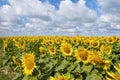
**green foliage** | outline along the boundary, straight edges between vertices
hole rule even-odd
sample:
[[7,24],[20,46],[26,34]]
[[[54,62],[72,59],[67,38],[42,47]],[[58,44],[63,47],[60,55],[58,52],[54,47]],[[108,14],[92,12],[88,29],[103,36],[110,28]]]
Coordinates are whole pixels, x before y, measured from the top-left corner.
[[97,71],[95,70],[93,70],[86,78],[86,80],[103,80],[103,78],[101,74]]
[[0,38],[0,52],[3,48],[3,42],[4,38]]
[[[2,67],[6,67],[6,66],[11,68],[11,71],[15,72],[15,74],[12,80],[49,80],[50,76],[56,77],[57,74],[64,75],[70,78],[74,78],[74,80],[105,80],[106,75],[106,70],[103,69],[102,63],[97,65],[92,64],[92,62],[86,63],[83,62],[76,59],[75,54],[75,50],[79,48],[80,47],[86,48],[89,52],[91,50],[100,51],[100,49],[99,49],[101,44],[104,44],[101,42],[98,48],[94,48],[89,45],[88,46],[84,44],[84,38],[80,39],[82,40],[77,43],[75,40],[68,40],[66,37],[66,40],[60,38],[58,41],[63,40],[70,43],[72,46],[73,51],[72,55],[69,56],[63,55],[61,51],[60,50],[60,44],[63,42],[52,42],[52,40],[57,40],[55,37],[55,39],[46,40],[50,37],[46,38],[45,36],[45,41],[43,37],[41,37],[37,39],[29,38],[27,39],[23,38],[0,38],[0,51],[3,51],[3,46],[5,50],[3,56],[2,54],[2,58],[0,55],[0,63]],[[113,43],[115,44],[110,44],[111,48],[112,46],[112,52],[109,56],[106,52],[100,54],[103,60],[107,60],[111,61],[109,68],[107,65],[109,71],[116,71],[112,68],[113,66],[111,65],[118,65],[119,62],[120,64],[120,44],[117,42]],[[35,68],[32,74],[27,76],[23,74],[23,70],[21,62],[21,58],[23,54],[29,53],[30,52],[34,53],[35,57],[35,61],[37,68]],[[56,51],[56,54],[50,54],[50,53],[47,47],[50,46],[48,45],[55,47]],[[12,57],[14,56],[16,57],[16,61],[19,62],[21,67],[19,67],[14,63]],[[17,46],[16,45],[16,41],[20,43],[20,45],[24,45],[24,40],[25,42],[25,48],[23,48],[23,49]],[[42,46],[45,50],[45,54],[42,54],[38,48]],[[8,79],[4,74],[0,73],[0,79],[4,79],[4,80]],[[3,41],[5,40],[7,41],[6,46],[3,45]],[[15,41],[13,40],[15,39]],[[107,42],[106,43],[107,45]]]

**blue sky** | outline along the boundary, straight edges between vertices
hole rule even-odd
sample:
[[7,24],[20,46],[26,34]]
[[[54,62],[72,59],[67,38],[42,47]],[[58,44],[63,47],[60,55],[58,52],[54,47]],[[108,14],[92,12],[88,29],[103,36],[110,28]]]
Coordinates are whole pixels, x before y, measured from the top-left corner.
[[0,0],[0,36],[8,36],[27,35],[87,35],[94,36],[99,35],[97,36],[104,35],[120,35],[119,30],[120,32],[120,20],[118,16],[120,16],[120,8],[119,10],[120,5],[120,1],[118,0]]

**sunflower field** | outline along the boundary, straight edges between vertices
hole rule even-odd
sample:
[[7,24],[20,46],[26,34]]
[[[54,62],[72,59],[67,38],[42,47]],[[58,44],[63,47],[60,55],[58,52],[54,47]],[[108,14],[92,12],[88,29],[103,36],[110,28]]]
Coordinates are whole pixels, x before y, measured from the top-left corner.
[[12,80],[120,80],[120,37],[118,36],[85,36],[77,35],[75,36],[21,36],[5,37],[1,37],[0,40],[0,49],[3,53],[1,62],[1,67],[10,68],[12,72],[16,73],[13,75]]

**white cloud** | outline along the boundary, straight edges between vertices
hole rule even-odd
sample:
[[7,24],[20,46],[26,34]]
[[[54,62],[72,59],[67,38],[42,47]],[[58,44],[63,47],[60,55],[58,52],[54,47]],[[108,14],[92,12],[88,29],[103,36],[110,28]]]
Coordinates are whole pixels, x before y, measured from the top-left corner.
[[[101,7],[101,11],[102,15],[98,17],[96,11],[93,10],[85,6],[85,0],[80,0],[76,3],[74,3],[70,0],[62,0],[60,3],[58,11],[57,9],[56,11],[55,7],[48,2],[46,2],[42,3],[41,1],[37,0],[8,0],[10,4],[11,5],[4,5],[1,7],[0,8],[0,30],[1,36],[12,35],[73,35],[77,34],[88,35],[95,35],[104,34],[104,32],[107,36],[110,30],[119,30],[120,28],[120,23],[119,25],[120,20],[118,16],[120,16],[120,9],[119,11],[120,4],[119,6],[120,2],[119,0],[98,0],[98,3]],[[111,35],[113,33],[115,33],[115,31],[111,31]],[[9,34],[5,33],[8,32]],[[25,20],[24,18],[25,16]]]
[[120,29],[120,23],[111,23],[111,27],[115,29]]
[[11,21],[14,21],[15,19],[16,13],[15,15],[14,11],[11,6],[7,5],[3,5],[0,10],[0,16],[3,22],[4,21],[9,21],[7,22]]
[[[82,0],[78,1],[78,3],[71,3],[73,2],[69,0],[61,1],[61,2],[59,6],[60,9],[58,10],[56,10],[54,6],[47,2],[45,2],[43,3],[38,0],[9,0],[9,3],[12,5],[4,5],[0,10],[0,17],[2,17],[0,26],[1,24],[3,27],[4,28],[5,26],[9,26],[9,30],[11,34],[16,35],[21,34],[25,34],[33,33],[38,35],[45,34],[50,35],[52,34],[57,35],[61,34],[63,35],[76,34],[76,30],[78,34],[79,33],[82,33],[82,29],[83,30],[87,30],[83,27],[87,26],[88,30],[90,29],[87,23],[90,23],[94,22],[97,17],[95,11],[91,10],[85,6],[85,2]],[[22,16],[25,16],[29,22],[25,24],[23,20],[22,21]],[[77,30],[76,27],[79,27],[80,30]],[[3,31],[5,31],[7,30],[3,29]],[[83,31],[84,34],[85,31]],[[83,24],[85,24],[86,22],[86,25]],[[18,33],[15,33],[16,32]]]
[[97,15],[96,15],[95,11],[90,10],[90,9],[85,6],[85,1],[81,0],[77,2],[79,3],[72,3],[72,1],[68,0],[64,0],[66,1],[61,1],[60,6],[60,10],[57,11],[57,14],[62,16],[68,19],[69,20],[74,21],[78,20],[76,21],[87,22],[93,22],[95,19]]
[[28,16],[32,17],[30,16],[34,17],[47,16],[48,16],[48,11],[50,11],[54,10],[54,6],[53,6],[48,3],[42,3],[38,0],[18,0],[20,1],[16,0],[9,0],[10,3],[15,10],[16,12],[16,14],[20,15],[24,15]]
[[113,35],[120,35],[119,32],[120,28],[119,24],[120,26],[119,21],[120,23],[120,18],[117,16],[120,16],[119,12],[120,14],[120,8],[119,10],[120,4],[120,0],[98,0],[98,2],[101,7],[101,12],[102,14],[97,21],[96,24],[98,24],[98,28],[101,32],[101,28],[103,32],[104,30],[104,34]]
[[99,0],[99,5],[100,3],[102,13],[106,14],[107,13],[108,14],[109,13],[114,15],[118,14],[116,15],[120,14],[117,12],[120,12],[120,8],[119,10],[120,4],[120,0]]

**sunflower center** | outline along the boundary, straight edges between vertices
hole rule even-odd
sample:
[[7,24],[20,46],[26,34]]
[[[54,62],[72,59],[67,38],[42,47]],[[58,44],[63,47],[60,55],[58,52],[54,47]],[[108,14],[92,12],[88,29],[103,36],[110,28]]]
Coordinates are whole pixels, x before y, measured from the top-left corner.
[[53,52],[54,52],[54,48],[50,48],[50,51]]
[[41,48],[40,51],[41,54],[45,54],[45,50]]
[[103,65],[103,61],[102,60],[98,55],[94,55],[92,58],[92,60],[95,64],[102,65]]
[[26,60],[26,65],[27,69],[31,70],[34,66],[34,61],[29,58],[27,59]]
[[112,42],[113,41],[112,38],[109,38],[109,42]]
[[69,47],[65,47],[64,50],[66,53],[70,53],[70,48]]
[[64,78],[60,78],[59,80],[66,80]]
[[103,65],[104,63],[100,60],[96,60],[98,59],[94,60],[93,61],[93,62],[99,65]]
[[94,41],[93,46],[97,46],[98,44],[99,43],[95,42]]
[[84,44],[85,43],[87,45],[91,44],[90,43],[89,40],[85,40]]
[[86,59],[87,61],[88,53],[84,51],[83,51],[79,54],[79,56],[80,58],[85,61]]
[[105,51],[109,51],[109,48],[105,47],[104,50]]
[[110,47],[106,46],[104,47],[103,47],[102,51],[105,52],[103,51],[110,53],[108,52],[112,52],[111,51]]

